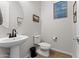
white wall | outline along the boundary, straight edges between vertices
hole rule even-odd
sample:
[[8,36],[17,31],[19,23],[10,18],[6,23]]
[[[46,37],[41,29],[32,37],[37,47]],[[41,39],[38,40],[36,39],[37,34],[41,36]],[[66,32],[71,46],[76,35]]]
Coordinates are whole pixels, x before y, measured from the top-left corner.
[[[79,37],[79,1],[77,1],[77,20],[76,29],[76,33]],[[79,58],[79,42],[77,40],[76,44],[77,42],[76,47],[77,47],[76,50],[76,57]]]
[[[72,54],[72,10],[73,12],[72,7],[72,2],[68,2],[68,14],[67,18],[54,19],[53,16],[53,3],[54,3],[56,2],[52,2],[46,1],[48,2],[42,2],[41,9],[41,13],[42,27],[42,33],[41,31],[42,35],[42,39],[45,41],[50,43],[52,47],[52,49],[54,49],[70,54]],[[55,37],[53,36],[58,37],[57,41],[55,43],[51,38],[53,37]]]
[[20,51],[20,57],[25,57],[28,53],[29,55],[29,49],[32,45],[33,41],[31,40],[33,40],[32,35],[35,33],[41,34],[41,23],[40,22],[38,23],[32,21],[32,17],[34,13],[35,14],[39,16],[40,16],[41,9],[40,8],[40,2],[34,2],[30,1],[32,2],[26,1],[27,2],[23,1],[25,2],[20,2],[24,13],[24,17],[23,24],[17,27],[17,21],[16,23],[17,17],[18,15],[19,17],[20,13],[19,15],[20,11],[18,8],[17,4],[15,2],[11,2],[10,5],[10,30],[11,32],[12,28],[18,28],[16,29],[19,34],[24,34],[28,36],[29,36],[29,40],[28,38],[27,40],[22,46],[21,44]]

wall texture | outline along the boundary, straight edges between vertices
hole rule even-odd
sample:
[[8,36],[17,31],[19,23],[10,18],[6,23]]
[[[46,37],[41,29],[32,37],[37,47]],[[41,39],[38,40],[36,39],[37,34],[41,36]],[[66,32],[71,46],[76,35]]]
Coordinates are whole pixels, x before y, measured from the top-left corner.
[[[51,44],[52,48],[53,49],[64,52],[70,54],[72,54],[72,10],[73,12],[72,7],[72,2],[68,2],[68,14],[67,18],[54,19],[53,16],[53,3],[56,3],[54,2],[50,2],[46,1],[48,2],[42,2],[41,7],[41,13],[42,27],[42,33],[41,31],[42,35],[42,39],[47,42]],[[58,37],[57,41],[55,41],[57,42],[53,41],[53,39],[50,39],[53,37]]]

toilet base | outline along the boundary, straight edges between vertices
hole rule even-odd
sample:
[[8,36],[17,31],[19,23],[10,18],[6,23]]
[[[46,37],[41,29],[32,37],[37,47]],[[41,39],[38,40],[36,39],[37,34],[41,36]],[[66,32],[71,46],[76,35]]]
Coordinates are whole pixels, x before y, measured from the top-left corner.
[[49,57],[49,50],[43,50],[39,48],[37,49],[37,53],[43,56],[48,57]]

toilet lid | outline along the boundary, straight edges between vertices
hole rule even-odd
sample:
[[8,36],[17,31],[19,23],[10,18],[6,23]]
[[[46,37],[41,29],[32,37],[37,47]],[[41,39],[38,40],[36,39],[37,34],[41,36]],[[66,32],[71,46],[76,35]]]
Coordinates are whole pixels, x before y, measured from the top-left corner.
[[42,42],[38,44],[41,46],[49,46],[51,45],[45,42]]

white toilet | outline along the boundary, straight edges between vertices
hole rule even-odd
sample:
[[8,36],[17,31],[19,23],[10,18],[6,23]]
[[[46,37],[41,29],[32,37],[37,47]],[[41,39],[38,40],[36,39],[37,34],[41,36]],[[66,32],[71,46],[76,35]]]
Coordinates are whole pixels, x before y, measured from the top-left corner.
[[40,56],[41,55],[45,57],[48,57],[49,55],[49,51],[51,47],[51,45],[50,44],[45,42],[41,42],[40,35],[35,35],[34,38],[34,44],[39,45],[39,47],[37,48],[37,52]]

